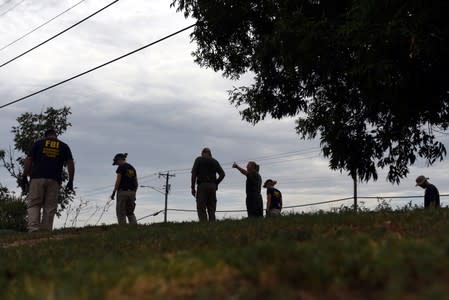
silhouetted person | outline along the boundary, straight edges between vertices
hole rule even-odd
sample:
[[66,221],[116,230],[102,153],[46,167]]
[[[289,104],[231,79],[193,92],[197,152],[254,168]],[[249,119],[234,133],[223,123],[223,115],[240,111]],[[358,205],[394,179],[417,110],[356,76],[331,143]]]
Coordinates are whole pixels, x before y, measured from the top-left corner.
[[266,215],[267,217],[272,216],[277,216],[281,215],[281,211],[283,203],[282,202],[282,194],[279,190],[274,187],[277,183],[278,182],[271,179],[267,179],[264,184],[263,187],[267,189],[267,198]]
[[249,161],[245,169],[241,168],[235,161],[232,167],[238,169],[247,178],[246,183],[246,202],[248,217],[263,217],[263,202],[261,193],[262,179],[259,173],[259,166],[253,161]]
[[129,224],[138,224],[134,213],[136,205],[135,203],[136,199],[136,194],[138,187],[138,181],[135,168],[130,164],[126,162],[127,153],[117,153],[113,159],[113,165],[118,165],[116,172],[116,180],[113,192],[111,198],[113,201],[117,191],[116,213],[118,221],[118,224],[126,224],[128,219]]
[[[215,221],[216,219],[215,213],[216,209],[217,201],[216,193],[218,186],[225,177],[225,173],[217,160],[212,157],[211,150],[208,148],[204,148],[201,153],[201,156],[197,157],[194,162],[191,173],[191,192],[194,197],[196,197],[198,217],[200,221]],[[197,185],[197,189],[195,189],[195,184]]]
[[422,175],[416,178],[416,186],[419,186],[425,189],[424,203],[424,207],[427,208],[439,208],[440,206],[440,197],[438,189],[432,184],[428,183],[428,178]]
[[[64,164],[67,163],[69,179],[65,189],[73,191],[73,182],[75,170],[74,163],[71,151],[68,145],[58,139],[55,129],[49,129],[44,133],[44,138],[37,141],[33,144],[25,160],[24,166],[23,183],[28,183],[27,176],[31,176],[31,181],[29,187],[29,191],[27,208],[28,218],[28,231],[32,232],[40,230],[52,230],[54,217],[57,210],[59,189],[62,182],[62,173]],[[41,209],[43,210],[41,218]]]

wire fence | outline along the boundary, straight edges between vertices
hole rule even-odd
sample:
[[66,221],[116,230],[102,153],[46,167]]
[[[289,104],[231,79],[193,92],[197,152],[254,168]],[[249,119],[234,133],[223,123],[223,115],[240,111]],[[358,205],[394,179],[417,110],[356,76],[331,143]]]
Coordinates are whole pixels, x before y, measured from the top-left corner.
[[[350,200],[354,200],[354,197],[346,197],[344,198],[335,199],[329,200],[309,203],[293,205],[288,206],[284,206],[283,209],[288,209],[306,207],[333,203],[344,202]],[[414,195],[412,196],[363,196],[357,197],[358,200],[362,200],[364,199],[368,200],[381,199],[387,199],[391,200],[398,199],[408,199],[423,198],[423,196]],[[198,211],[194,209],[171,208],[167,208],[167,212],[172,211],[176,212],[195,213]],[[229,210],[217,210],[216,213],[236,213],[247,212],[247,209],[233,209]],[[138,221],[146,219],[153,216],[157,216],[159,214],[164,212],[164,209],[163,209],[156,212],[142,217],[138,219]],[[440,197],[449,197],[449,194],[440,194]]]

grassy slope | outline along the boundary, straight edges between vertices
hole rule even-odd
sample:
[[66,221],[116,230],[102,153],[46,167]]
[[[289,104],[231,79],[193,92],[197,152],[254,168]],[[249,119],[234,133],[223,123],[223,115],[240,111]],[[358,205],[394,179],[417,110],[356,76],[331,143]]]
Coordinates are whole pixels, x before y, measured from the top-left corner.
[[66,237],[60,240],[48,240],[38,243],[0,249],[0,299],[169,299],[173,298],[220,299],[449,299],[449,209],[435,211],[421,211],[394,213],[333,214],[290,216],[269,220],[224,221],[211,224],[190,223],[127,227],[113,226],[57,231],[52,234],[0,234],[0,243],[4,246],[16,241],[31,240],[41,237]]

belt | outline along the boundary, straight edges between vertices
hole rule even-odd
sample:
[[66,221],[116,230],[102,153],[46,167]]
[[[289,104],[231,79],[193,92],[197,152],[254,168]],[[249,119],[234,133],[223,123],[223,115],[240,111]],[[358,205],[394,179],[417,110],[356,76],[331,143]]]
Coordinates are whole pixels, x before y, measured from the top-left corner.
[[135,192],[137,190],[131,189],[120,189],[117,191],[131,191]]

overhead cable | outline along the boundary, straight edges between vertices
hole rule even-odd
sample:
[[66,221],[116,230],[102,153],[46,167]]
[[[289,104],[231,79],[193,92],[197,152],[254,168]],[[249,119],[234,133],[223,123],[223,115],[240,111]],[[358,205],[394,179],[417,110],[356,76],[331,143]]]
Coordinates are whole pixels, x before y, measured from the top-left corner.
[[26,33],[21,36],[13,41],[0,48],[0,52],[1,51],[11,46],[21,40],[40,29],[51,22],[73,9],[82,3],[86,1],[87,0],[81,0],[65,10],[55,16],[38,26]]
[[[282,153],[265,156],[254,157],[250,159],[236,161],[238,162],[242,162],[252,160],[254,160],[258,162],[285,158],[294,156],[307,154],[316,152],[317,151],[321,149],[318,147],[313,147],[315,148],[310,148],[301,150],[293,151]],[[167,170],[171,172],[175,172],[178,174],[182,174],[186,172],[190,172],[192,168],[186,168],[182,169],[179,169]],[[228,165],[234,163],[232,162],[227,162],[222,164],[223,165]],[[297,158],[300,159],[304,159],[302,158]]]
[[0,3],[0,8],[4,8],[2,7],[7,6],[8,3],[12,2],[12,0],[5,0],[1,5]]
[[[5,15],[14,9],[25,1],[26,0],[22,0],[20,1],[11,7],[0,14],[0,18],[1,17]],[[7,3],[6,1],[5,4]]]
[[82,23],[101,12],[111,6],[118,2],[120,0],[114,0],[114,1],[105,6],[97,11],[81,20],[67,28],[54,35],[46,40],[31,48],[20,54],[0,65],[0,68],[5,66],[23,56],[27,54],[45,44],[66,32],[72,29]]
[[162,38],[154,42],[148,44],[114,59],[95,67],[64,80],[52,85],[37,91],[15,100],[7,103],[0,106],[0,110],[1,109],[19,102],[51,89],[85,75],[103,67],[122,59],[133,54],[143,50],[158,43],[170,38],[174,36],[195,26],[197,24],[193,24],[186,27]]

